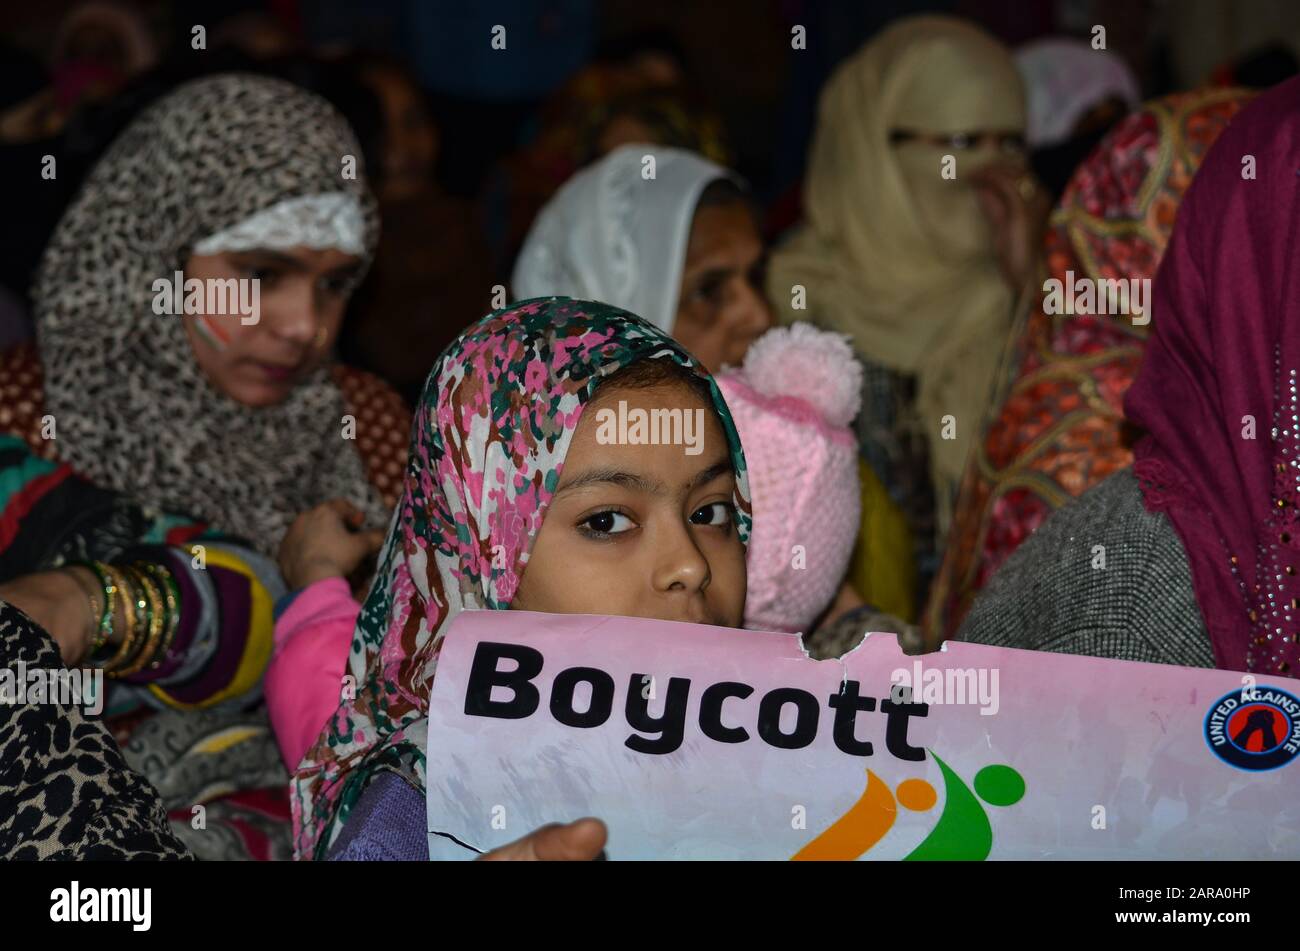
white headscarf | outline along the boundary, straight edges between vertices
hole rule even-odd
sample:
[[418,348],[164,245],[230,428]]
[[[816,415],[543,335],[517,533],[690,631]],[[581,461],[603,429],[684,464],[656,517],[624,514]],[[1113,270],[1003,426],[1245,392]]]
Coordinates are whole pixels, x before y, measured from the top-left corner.
[[705,187],[722,178],[743,184],[732,172],[691,152],[667,146],[636,144],[622,146],[573,176],[544,207],[528,233],[511,279],[515,300],[557,295],[605,302],[641,316],[671,335],[678,295],[696,204]]
[[1037,40],[1018,48],[1014,55],[1016,65],[1023,78],[1026,91],[1028,120],[1026,138],[1030,148],[1048,147],[1066,141],[1077,123],[1088,111],[1112,97],[1119,98],[1131,109],[1140,101],[1140,90],[1131,69],[1122,58],[1105,50],[1094,49],[1086,41],[1063,37]]

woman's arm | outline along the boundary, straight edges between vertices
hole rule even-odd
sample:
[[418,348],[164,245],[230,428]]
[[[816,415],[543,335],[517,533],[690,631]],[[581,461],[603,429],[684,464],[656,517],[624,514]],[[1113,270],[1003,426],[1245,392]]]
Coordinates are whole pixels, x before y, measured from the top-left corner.
[[111,679],[135,685],[144,698],[157,706],[207,706],[257,689],[271,652],[273,602],[284,590],[274,563],[237,541],[214,532],[202,521],[149,510],[123,494],[95,486],[62,464],[40,457],[20,438],[0,435],[0,596],[14,603],[46,629],[57,643],[66,664],[102,664]]
[[1125,468],[1054,512],[1006,561],[972,604],[956,639],[984,644],[1185,666],[1214,667],[1213,653],[1192,585],[1186,556],[1175,530],[1163,514],[1146,511],[1136,478]]

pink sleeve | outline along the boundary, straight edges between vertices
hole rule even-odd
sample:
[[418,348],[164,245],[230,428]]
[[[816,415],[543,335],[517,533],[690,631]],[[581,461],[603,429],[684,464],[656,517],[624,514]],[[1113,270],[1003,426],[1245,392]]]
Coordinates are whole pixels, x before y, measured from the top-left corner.
[[352,597],[346,581],[341,578],[329,578],[313,583],[302,590],[275,623],[273,654],[265,676],[264,690],[269,716],[285,764],[291,773],[316,740],[341,701],[341,688],[360,605]]

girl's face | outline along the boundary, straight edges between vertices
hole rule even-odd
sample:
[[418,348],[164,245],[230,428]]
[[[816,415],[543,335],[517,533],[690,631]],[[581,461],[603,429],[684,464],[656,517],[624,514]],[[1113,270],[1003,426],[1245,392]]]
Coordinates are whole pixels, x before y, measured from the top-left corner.
[[[745,551],[734,522],[734,478],[727,440],[713,408],[685,384],[671,383],[646,388],[611,388],[600,391],[584,410],[563,465],[561,476],[511,607],[547,612],[630,616],[737,627],[742,623],[746,589]],[[649,445],[599,441],[609,431],[596,420],[600,409],[619,410],[619,401],[625,401],[627,411],[676,410],[697,418],[695,410],[703,409],[704,428],[700,454],[688,456],[685,445]]]
[[[287,251],[256,250],[191,256],[185,267],[184,278],[207,281],[258,280],[256,320],[233,313],[186,315],[183,319],[199,367],[218,390],[244,405],[259,407],[279,403],[326,358],[338,334],[349,294],[362,263],[358,257],[333,249],[294,248]],[[253,300],[249,284],[244,299]],[[214,301],[230,299],[214,295]]]

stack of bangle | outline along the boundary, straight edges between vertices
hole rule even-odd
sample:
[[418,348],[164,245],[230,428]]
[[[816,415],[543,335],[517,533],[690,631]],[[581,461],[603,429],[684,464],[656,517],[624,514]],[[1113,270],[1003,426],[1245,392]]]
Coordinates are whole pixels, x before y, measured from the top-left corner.
[[[100,613],[100,620],[92,650],[92,661],[101,666],[108,677],[121,678],[137,675],[146,669],[156,669],[166,656],[174,640],[180,619],[180,594],[174,578],[163,566],[140,560],[130,565],[113,565],[97,561],[75,562],[96,574],[104,596],[104,607],[101,613],[95,597],[91,597],[92,612]],[[115,611],[120,600],[124,622],[122,642],[109,657],[96,656],[114,633]]]

